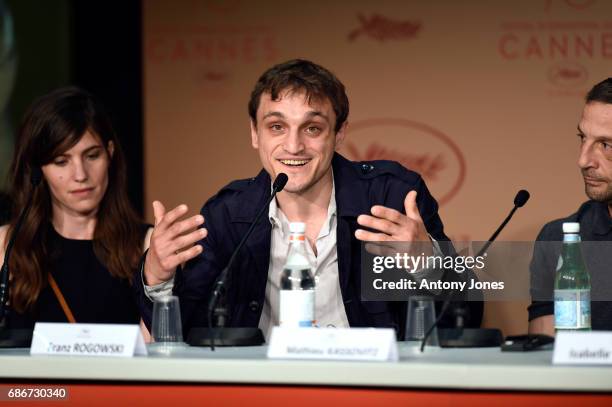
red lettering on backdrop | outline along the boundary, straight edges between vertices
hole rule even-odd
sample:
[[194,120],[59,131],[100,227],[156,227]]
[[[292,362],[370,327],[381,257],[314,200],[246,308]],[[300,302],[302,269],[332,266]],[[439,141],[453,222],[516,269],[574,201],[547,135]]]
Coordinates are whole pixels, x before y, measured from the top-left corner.
[[[547,16],[505,21],[501,21],[497,47],[497,52],[501,59],[509,61],[522,60],[529,61],[535,64],[544,64],[548,84],[557,89],[549,90],[550,96],[574,96],[584,93],[583,88],[589,79],[589,64],[596,63],[600,64],[612,58],[612,22],[608,8],[607,15],[604,9],[610,4],[593,0],[542,0]],[[598,2],[598,11],[591,7]],[[537,14],[537,6],[531,10]],[[568,9],[576,11],[569,14]]]
[[594,45],[594,40],[592,35],[588,35],[585,42],[585,38],[579,36],[575,36],[575,53],[576,57],[582,56],[582,51],[584,51],[585,55],[591,58],[593,57]]
[[255,49],[256,39],[251,36],[245,36],[242,41],[242,53],[244,61],[250,63],[254,62],[256,58],[255,55]]
[[537,57],[542,58],[543,57],[541,48],[536,37],[530,37],[529,41],[528,41],[526,50],[525,54],[526,58],[530,58],[532,55],[536,55]]
[[180,39],[179,38],[174,44],[170,57],[173,61],[186,60],[188,59],[188,52],[184,41]]
[[219,38],[207,37],[170,39],[159,37],[149,40],[147,47],[147,57],[153,63],[176,62],[195,62],[199,61],[212,62],[232,62],[251,63],[259,59],[269,62],[274,61],[278,53],[274,36],[259,37],[249,36],[234,38]]
[[566,35],[562,35],[561,39],[553,36],[550,37],[549,53],[551,60],[557,57],[558,52],[559,56],[567,58],[568,56],[568,39]]
[[184,79],[192,82],[195,91],[204,96],[222,98],[228,95],[228,84],[238,76],[235,71],[239,67],[256,63],[270,63],[278,59],[277,35],[273,27],[261,25],[241,26],[229,23],[212,25],[200,24],[185,25],[179,24],[159,24],[151,29],[145,44],[145,54],[148,62],[152,65],[179,65],[185,74]]
[[515,44],[519,41],[515,34],[506,34],[501,37],[499,43],[499,51],[502,56],[507,59],[515,59],[520,55],[515,51],[510,53],[510,47],[509,43],[511,42]]
[[277,58],[278,50],[275,44],[275,40],[272,36],[263,37],[262,46],[264,53],[264,60],[269,61],[267,62],[273,61]]
[[225,61],[235,62],[237,54],[235,43],[232,39],[218,38],[218,56],[220,60]]
[[209,39],[196,38],[193,42],[193,49],[194,53],[193,54],[197,59],[212,60],[213,56],[213,48],[212,41]]
[[575,35],[561,34],[535,35],[523,36],[512,33],[507,33],[502,35],[499,40],[498,51],[501,57],[508,60],[513,60],[521,58],[528,59],[545,59],[545,55],[549,60],[587,57],[591,59],[597,57],[608,58],[612,57],[612,32],[605,32],[598,36],[591,34],[573,34]]
[[612,56],[612,33],[605,33],[603,34],[602,35],[602,55],[606,58],[611,58]]

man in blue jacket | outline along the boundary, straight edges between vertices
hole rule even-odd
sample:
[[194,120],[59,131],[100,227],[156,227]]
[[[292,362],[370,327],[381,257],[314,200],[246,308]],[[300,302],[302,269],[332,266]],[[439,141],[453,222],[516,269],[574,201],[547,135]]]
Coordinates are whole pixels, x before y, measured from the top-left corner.
[[[328,70],[309,61],[293,60],[272,67],[260,77],[251,95],[249,106],[252,145],[258,152],[264,169],[255,177],[230,183],[204,205],[201,214],[184,219],[187,209],[183,204],[167,213],[160,202],[154,202],[155,225],[143,272],[144,286],[138,284],[145,323],[150,321],[151,298],[171,292],[180,296],[184,330],[207,324],[206,307],[214,282],[271,192],[271,182],[280,172],[288,175],[287,185],[269,205],[268,217],[257,224],[232,271],[232,283],[228,294],[229,326],[244,327],[260,327],[267,335],[278,322],[279,283],[288,245],[288,222],[305,222],[308,253],[317,282],[315,315],[319,326],[352,327],[395,327],[401,334],[405,316],[405,302],[361,302],[361,242],[397,241],[408,242],[428,242],[428,251],[432,251],[431,241],[447,241],[436,203],[419,175],[392,161],[351,162],[335,152],[345,139],[349,104],[343,84]],[[481,304],[474,305],[467,325],[479,326],[482,312]],[[176,268],[186,262],[185,269]]]

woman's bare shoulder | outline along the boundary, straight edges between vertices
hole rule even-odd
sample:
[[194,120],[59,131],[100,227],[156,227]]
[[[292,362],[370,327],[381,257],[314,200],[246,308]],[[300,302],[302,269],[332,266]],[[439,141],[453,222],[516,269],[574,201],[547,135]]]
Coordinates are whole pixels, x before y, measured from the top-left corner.
[[4,261],[5,249],[6,242],[6,238],[9,226],[7,225],[2,225],[4,226],[0,226],[0,263],[1,265]]

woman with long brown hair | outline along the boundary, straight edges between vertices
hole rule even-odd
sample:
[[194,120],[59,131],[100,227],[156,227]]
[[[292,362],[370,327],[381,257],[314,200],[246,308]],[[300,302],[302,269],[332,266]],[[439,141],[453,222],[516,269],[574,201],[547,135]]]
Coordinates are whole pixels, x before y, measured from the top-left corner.
[[[18,234],[9,259],[10,289],[8,322],[10,328],[31,328],[36,321],[99,323],[138,323],[140,317],[131,289],[132,277],[144,248],[147,229],[132,209],[127,197],[125,160],[109,118],[100,104],[92,95],[73,86],[56,90],[36,100],[26,114],[20,130],[10,171],[11,195],[13,202],[12,221],[0,229],[0,262],[4,260],[6,245],[15,228],[18,215],[32,193],[33,202]],[[42,182],[36,187],[30,181],[32,173],[42,171]]]

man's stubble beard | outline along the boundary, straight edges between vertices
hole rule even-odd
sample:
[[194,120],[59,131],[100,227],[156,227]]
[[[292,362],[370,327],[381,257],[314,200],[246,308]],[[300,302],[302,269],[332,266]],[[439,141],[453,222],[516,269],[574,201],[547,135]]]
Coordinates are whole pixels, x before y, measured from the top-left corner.
[[608,183],[605,191],[601,192],[596,191],[591,187],[585,184],[585,192],[588,197],[593,200],[611,205],[612,205],[612,183]]
[[331,172],[331,164],[327,171],[326,171],[318,178],[316,178],[316,174],[310,182],[303,185],[303,186],[296,189],[293,188],[289,185],[285,187],[284,191],[293,194],[299,195],[307,193],[310,190],[315,188],[319,182],[321,182],[327,176],[328,172]]

